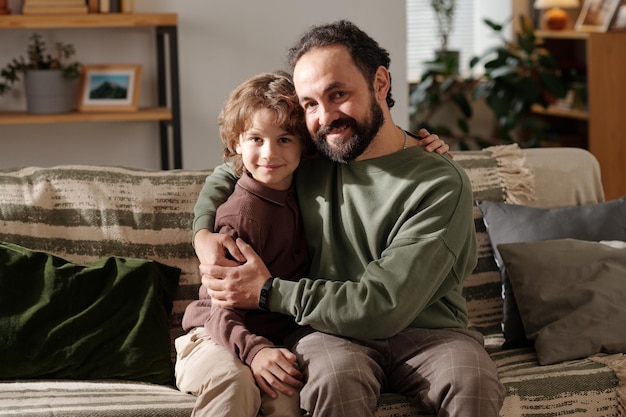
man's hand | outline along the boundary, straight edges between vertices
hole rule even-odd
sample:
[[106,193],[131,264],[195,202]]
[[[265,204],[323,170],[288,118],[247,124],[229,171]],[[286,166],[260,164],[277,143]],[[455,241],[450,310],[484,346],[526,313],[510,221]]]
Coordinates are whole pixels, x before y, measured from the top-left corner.
[[269,271],[261,259],[251,247],[241,239],[236,239],[236,245],[246,262],[241,265],[233,266],[222,266],[210,263],[200,265],[200,270],[202,277],[202,282],[212,300],[212,304],[222,307],[248,309],[258,309],[259,298],[262,287],[266,280],[271,276]]
[[290,396],[296,393],[295,388],[299,389],[302,385],[302,373],[297,369],[296,357],[292,352],[284,348],[264,348],[255,355],[251,363],[251,369],[256,382],[260,389],[272,398],[277,398],[276,390]]
[[449,147],[438,135],[434,134],[430,134],[426,129],[422,128],[418,133],[418,135],[421,139],[417,141],[419,146],[424,147],[426,151],[431,152],[435,152],[442,155],[447,154],[452,158],[455,156],[449,151]]

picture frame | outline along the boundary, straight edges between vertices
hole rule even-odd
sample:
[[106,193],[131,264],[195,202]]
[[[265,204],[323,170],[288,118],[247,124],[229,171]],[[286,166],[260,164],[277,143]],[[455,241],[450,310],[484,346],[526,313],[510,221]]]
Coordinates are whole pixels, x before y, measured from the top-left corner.
[[141,65],[83,65],[81,78],[78,110],[83,112],[96,111],[138,111],[139,90],[142,70]]
[[576,30],[580,31],[597,32],[605,32],[609,29],[621,0],[585,0],[575,26]]
[[613,24],[609,30],[626,30],[626,0],[621,0],[621,2],[617,9],[615,18]]

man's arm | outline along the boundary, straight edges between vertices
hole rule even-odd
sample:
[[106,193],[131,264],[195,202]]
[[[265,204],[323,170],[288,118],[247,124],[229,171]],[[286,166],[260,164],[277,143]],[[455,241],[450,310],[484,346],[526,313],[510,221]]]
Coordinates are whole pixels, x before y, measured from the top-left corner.
[[[217,208],[226,201],[233,192],[238,179],[228,164],[222,164],[214,169],[212,173],[206,178],[204,186],[200,192],[194,208],[193,235],[193,245],[200,264],[230,266],[235,266],[245,260],[230,236],[213,232]],[[236,262],[226,257],[227,253],[232,257]]]
[[[237,179],[230,165],[222,164],[214,169],[213,173],[207,177],[194,208],[193,235],[193,242],[196,252],[201,264],[208,265],[234,266],[234,264],[225,257],[225,253],[230,253],[233,258],[241,262],[246,260],[232,240],[232,239],[212,233],[217,209],[233,192]],[[449,150],[449,146],[435,134],[431,134],[425,129],[420,129],[418,136],[422,139],[418,139],[418,145],[424,147],[429,152],[435,152],[439,154],[447,154],[453,157]]]
[[[464,327],[466,323],[465,302],[460,291],[462,279],[474,268],[476,259],[471,190],[468,182],[459,183],[453,180],[451,184],[442,184],[442,189],[458,191],[440,193],[439,199],[406,210],[407,217],[398,233],[377,258],[372,260],[355,276],[360,267],[344,269],[344,273],[333,279],[302,279],[297,282],[279,279],[273,279],[269,300],[270,310],[294,316],[300,325],[308,324],[318,330],[341,335],[366,339],[388,337],[410,325],[417,327]],[[253,308],[258,304],[261,287],[270,275],[253,251],[242,242],[237,242],[248,262],[236,268],[207,267],[203,282],[220,305],[236,305],[243,308]],[[330,269],[339,262],[360,263],[354,256],[331,262]],[[332,232],[327,231],[323,234],[333,241]],[[361,248],[369,247],[366,242],[361,241]]]
[[[207,177],[194,208],[194,219],[193,224],[194,242],[195,244],[195,235],[201,230],[213,231],[215,216],[218,207],[225,202],[233,191],[238,180],[229,164],[222,164],[214,169],[212,173]],[[425,147],[428,152],[435,152],[439,154],[450,154],[448,145],[435,134],[430,134],[426,129],[421,129],[417,134],[421,138],[418,142],[419,146]]]
[[205,179],[204,185],[200,192],[194,208],[194,216],[193,227],[194,239],[197,232],[204,229],[212,231],[214,226],[216,212],[218,207],[225,202],[235,189],[235,185],[238,179],[229,164],[222,164],[214,169],[212,173]]

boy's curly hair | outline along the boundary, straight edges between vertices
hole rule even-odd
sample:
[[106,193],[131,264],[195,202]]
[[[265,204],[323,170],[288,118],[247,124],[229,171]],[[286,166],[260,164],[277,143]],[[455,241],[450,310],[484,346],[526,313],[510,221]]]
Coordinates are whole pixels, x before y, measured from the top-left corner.
[[289,133],[295,135],[302,141],[303,157],[311,152],[311,140],[305,124],[303,110],[298,101],[291,77],[286,71],[275,71],[254,76],[241,84],[230,94],[218,117],[221,139],[224,144],[223,157],[225,161],[230,161],[237,176],[241,176],[245,170],[241,156],[236,153],[236,146],[239,142],[241,134],[248,130],[253,116],[256,111],[264,109],[271,110],[275,116],[275,123]]

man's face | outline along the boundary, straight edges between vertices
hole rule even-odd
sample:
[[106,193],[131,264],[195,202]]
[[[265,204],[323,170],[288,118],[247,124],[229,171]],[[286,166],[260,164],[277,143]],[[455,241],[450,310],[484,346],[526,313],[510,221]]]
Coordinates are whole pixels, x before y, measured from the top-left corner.
[[347,48],[341,44],[313,49],[303,55],[297,62],[294,68],[294,84],[301,104],[304,109],[307,127],[318,149],[331,159],[340,162],[345,162],[358,159],[373,141],[384,121],[384,116],[380,105],[377,101],[370,85],[353,61]]

